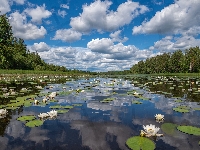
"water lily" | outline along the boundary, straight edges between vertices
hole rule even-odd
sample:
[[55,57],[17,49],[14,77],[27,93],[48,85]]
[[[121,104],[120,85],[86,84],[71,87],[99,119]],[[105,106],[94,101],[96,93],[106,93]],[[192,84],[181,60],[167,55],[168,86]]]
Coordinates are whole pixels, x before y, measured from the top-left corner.
[[49,95],[50,99],[54,99],[57,94],[56,92],[53,92]]
[[50,118],[57,117],[57,111],[56,110],[52,110],[52,111],[46,113],[48,114]]
[[164,115],[158,114],[156,114],[155,117],[156,121],[163,121],[164,119]]
[[0,109],[0,116],[6,115],[7,111],[6,109]]
[[142,129],[140,135],[143,136],[147,137],[154,136],[163,136],[163,134],[158,134],[158,131],[161,129],[159,127],[155,127],[155,125],[149,124],[151,125],[149,125],[144,126],[143,124],[144,132]]
[[39,104],[39,102],[40,101],[36,100],[34,102],[35,105]]
[[49,117],[49,114],[47,113],[40,113],[38,116],[38,117],[43,119],[44,118]]

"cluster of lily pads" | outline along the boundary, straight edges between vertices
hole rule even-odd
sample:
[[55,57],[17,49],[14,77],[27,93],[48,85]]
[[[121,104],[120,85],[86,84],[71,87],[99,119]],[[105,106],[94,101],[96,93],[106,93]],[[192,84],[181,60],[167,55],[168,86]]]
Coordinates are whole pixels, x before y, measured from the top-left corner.
[[[158,132],[160,129],[159,127],[155,127],[155,125],[149,124],[151,125],[149,125],[144,126],[143,124],[143,130],[140,131],[140,136],[135,136],[130,138],[126,141],[126,145],[130,148],[134,150],[141,150],[139,149],[146,150],[154,150],[155,148],[155,143],[150,139],[148,138],[151,137],[159,137],[164,135],[162,134],[158,134]],[[162,121],[164,121],[164,115],[158,114],[155,115],[155,120],[159,122]]]

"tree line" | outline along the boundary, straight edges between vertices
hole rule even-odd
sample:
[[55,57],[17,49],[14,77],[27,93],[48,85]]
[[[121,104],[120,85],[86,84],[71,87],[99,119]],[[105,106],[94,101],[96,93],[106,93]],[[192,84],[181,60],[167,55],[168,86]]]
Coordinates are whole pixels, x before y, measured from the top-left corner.
[[165,53],[161,55],[158,55],[154,57],[148,58],[144,61],[142,60],[140,61],[136,64],[131,67],[130,70],[131,73],[147,74],[160,73],[199,73],[200,71],[200,51],[199,47],[192,47],[190,48],[185,50],[185,52],[183,52],[180,50],[178,50],[172,53]]
[[80,73],[85,71],[75,70],[70,70],[63,66],[59,66],[47,63],[42,60],[37,52],[30,52],[27,48],[26,44],[25,44],[23,39],[19,38],[17,38],[13,36],[12,27],[9,22],[7,17],[6,14],[2,14],[4,15],[0,15],[0,69],[15,69],[28,70],[32,70],[45,71],[43,70],[52,71],[72,72],[76,72]]

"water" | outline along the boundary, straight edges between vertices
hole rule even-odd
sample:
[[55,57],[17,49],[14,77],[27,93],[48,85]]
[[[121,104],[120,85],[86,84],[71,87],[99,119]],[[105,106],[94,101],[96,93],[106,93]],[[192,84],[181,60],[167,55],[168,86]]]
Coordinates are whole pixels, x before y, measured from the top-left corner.
[[[140,135],[140,130],[143,130],[143,125],[153,124],[161,128],[162,124],[155,121],[155,114],[161,114],[165,115],[164,123],[172,123],[180,125],[189,125],[197,127],[200,127],[200,111],[191,109],[199,107],[198,102],[198,94],[194,94],[194,91],[188,93],[187,88],[198,88],[198,84],[191,85],[187,85],[189,80],[174,81],[154,85],[153,82],[156,81],[159,83],[155,78],[147,80],[146,78],[119,79],[105,78],[92,78],[88,80],[84,79],[69,81],[62,83],[51,83],[43,85],[44,89],[41,91],[35,90],[33,85],[32,94],[36,92],[48,93],[55,91],[59,92],[73,90],[73,92],[66,94],[60,94],[55,98],[59,102],[53,102],[43,107],[34,105],[30,107],[21,107],[18,109],[9,111],[6,117],[0,119],[0,140],[1,150],[28,150],[36,149],[55,150],[59,150],[63,149],[72,150],[125,150],[129,148],[125,145],[127,138]],[[158,132],[165,135],[156,139],[152,139],[156,145],[156,150],[198,150],[200,138],[199,136],[185,134],[177,130],[173,136],[166,134],[161,130]],[[80,106],[75,106],[66,113],[58,115],[56,119],[49,120],[45,120],[42,126],[30,128],[25,126],[26,123],[16,120],[19,117],[25,115],[37,115],[51,110],[49,107],[60,103],[61,106],[77,104],[83,104]],[[190,112],[186,113],[175,112],[172,108],[181,104],[186,104],[191,107]],[[128,96],[127,92],[135,90],[142,93],[143,97],[150,98],[150,100],[142,100],[130,94]],[[29,87],[32,85],[26,84],[22,86],[12,85],[2,85],[2,87],[17,86],[16,91],[24,86]],[[114,98],[114,100],[108,103],[99,102],[107,98]],[[138,100],[144,102],[141,104],[132,104],[132,100]],[[175,102],[177,96],[185,102],[179,103]],[[0,104],[5,104],[5,98],[2,98]],[[172,85],[176,84],[175,89],[169,89]],[[179,84],[184,86],[180,89],[178,88]],[[77,89],[85,91],[80,92],[76,92]],[[45,88],[51,85],[54,87],[52,88]],[[42,97],[37,97],[37,99],[42,100]],[[7,98],[8,101],[14,98]],[[144,84],[148,82],[149,82],[145,87]],[[66,87],[65,91],[62,87]],[[182,90],[183,87],[185,91]]]

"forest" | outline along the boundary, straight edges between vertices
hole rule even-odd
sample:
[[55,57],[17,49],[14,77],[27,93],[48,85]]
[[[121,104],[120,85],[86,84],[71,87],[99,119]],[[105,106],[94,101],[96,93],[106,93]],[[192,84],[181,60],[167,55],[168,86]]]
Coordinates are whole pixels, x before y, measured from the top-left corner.
[[148,58],[144,61],[142,60],[140,61],[136,64],[131,67],[130,70],[131,73],[145,74],[164,73],[199,73],[200,71],[200,51],[199,47],[192,47],[190,48],[185,50],[184,53],[180,50],[178,50],[172,53],[165,53],[161,55],[158,55],[154,57]]

